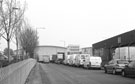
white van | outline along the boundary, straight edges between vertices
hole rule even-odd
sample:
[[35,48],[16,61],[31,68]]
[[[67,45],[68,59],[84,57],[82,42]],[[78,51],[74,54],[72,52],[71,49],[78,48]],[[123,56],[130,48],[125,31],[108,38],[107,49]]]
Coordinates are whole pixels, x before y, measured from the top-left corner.
[[70,61],[71,55],[67,55],[65,59],[66,60],[66,64],[69,65],[70,65],[71,62]]
[[90,54],[79,54],[75,56],[75,66],[83,66],[85,61],[85,58],[90,56]]
[[84,68],[97,68],[101,69],[101,65],[102,61],[101,57],[97,56],[89,56],[91,57],[86,57],[85,60],[84,64]]
[[75,66],[78,66],[76,67],[80,66],[80,54],[77,54],[75,57]]
[[76,58],[77,54],[72,54],[70,57],[70,65],[74,66],[75,64],[75,56]]

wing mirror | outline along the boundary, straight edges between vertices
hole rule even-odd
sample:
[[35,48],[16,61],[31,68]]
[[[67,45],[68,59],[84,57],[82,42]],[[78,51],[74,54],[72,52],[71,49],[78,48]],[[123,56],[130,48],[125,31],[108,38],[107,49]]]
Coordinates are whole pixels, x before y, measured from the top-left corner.
[[109,64],[110,63],[106,63],[105,65],[104,63],[104,67]]
[[125,67],[128,67],[128,65],[125,65]]

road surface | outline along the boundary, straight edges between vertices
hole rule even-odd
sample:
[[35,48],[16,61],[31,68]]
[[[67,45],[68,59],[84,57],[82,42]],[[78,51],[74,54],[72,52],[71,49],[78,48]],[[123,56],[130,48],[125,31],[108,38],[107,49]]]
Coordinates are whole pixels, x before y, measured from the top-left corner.
[[135,78],[129,78],[123,77],[119,75],[105,74],[103,70],[88,70],[80,68],[68,66],[55,64],[47,64],[37,63],[37,64],[33,69],[30,74],[27,81],[27,84],[135,84]]

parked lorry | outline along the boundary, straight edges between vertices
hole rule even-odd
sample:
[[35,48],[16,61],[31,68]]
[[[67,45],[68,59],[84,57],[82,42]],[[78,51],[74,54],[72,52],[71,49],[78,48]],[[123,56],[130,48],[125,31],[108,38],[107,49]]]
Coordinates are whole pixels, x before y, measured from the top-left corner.
[[72,55],[66,55],[64,60],[64,64],[69,65],[70,60],[70,56]]
[[79,54],[72,54],[70,55],[69,56],[69,65],[73,66],[77,66],[76,65],[77,61],[76,63],[76,58],[79,57]]
[[56,62],[57,58],[57,54],[54,54],[53,53],[51,62],[54,63]]
[[59,64],[63,63],[65,54],[63,53],[59,53],[61,52],[57,53],[57,57],[55,62]]
[[79,67],[80,65],[80,54],[76,54],[75,59],[75,66]]
[[38,59],[39,62],[43,62],[43,57],[44,56],[40,55],[39,54]]
[[52,57],[51,60],[52,58],[51,62],[61,64],[59,63],[63,63],[65,58],[65,53],[59,52],[56,54],[54,54],[50,57]]
[[39,57],[38,61],[44,63],[49,63],[50,61],[50,56],[48,55],[39,55]]
[[43,55],[43,62],[45,63],[49,63],[50,61],[50,56],[48,55]]
[[72,55],[67,55],[69,56],[68,63],[69,65],[73,66],[75,63],[75,56],[77,55],[74,54],[70,54]]

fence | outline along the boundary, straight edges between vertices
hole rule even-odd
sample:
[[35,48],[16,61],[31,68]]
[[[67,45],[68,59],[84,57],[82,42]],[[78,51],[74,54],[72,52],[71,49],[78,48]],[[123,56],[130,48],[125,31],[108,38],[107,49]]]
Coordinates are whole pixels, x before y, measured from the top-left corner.
[[36,60],[32,59],[28,59],[14,64],[12,64],[4,68],[1,68],[0,71],[0,84],[24,84],[31,70],[35,65],[36,64]]

